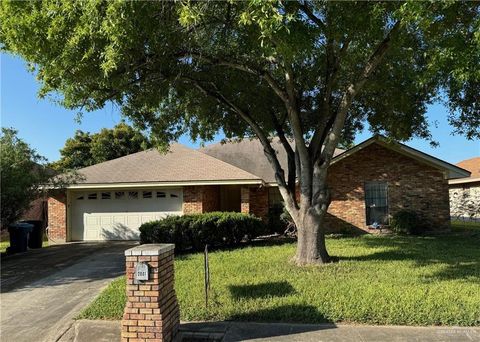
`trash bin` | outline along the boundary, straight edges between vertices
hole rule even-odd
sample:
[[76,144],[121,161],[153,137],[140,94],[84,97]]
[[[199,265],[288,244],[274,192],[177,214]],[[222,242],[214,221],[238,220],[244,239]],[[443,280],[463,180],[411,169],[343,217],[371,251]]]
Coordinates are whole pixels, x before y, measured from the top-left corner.
[[10,254],[22,252],[27,252],[28,236],[29,232],[31,232],[33,228],[33,225],[28,223],[16,223],[9,225],[8,229],[10,237],[10,247],[7,248],[7,254]]
[[33,225],[32,231],[29,233],[28,238],[28,248],[34,249],[37,248],[41,248],[43,243],[43,238],[44,234],[43,227],[43,222],[39,220],[24,220],[26,221],[21,221],[21,223],[25,223]]

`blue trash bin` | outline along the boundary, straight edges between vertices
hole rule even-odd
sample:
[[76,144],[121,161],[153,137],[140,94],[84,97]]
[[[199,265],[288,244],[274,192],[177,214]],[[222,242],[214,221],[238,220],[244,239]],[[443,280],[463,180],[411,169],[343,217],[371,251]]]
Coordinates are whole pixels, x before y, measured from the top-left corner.
[[7,254],[11,254],[15,253],[26,252],[28,244],[28,234],[33,230],[33,225],[28,223],[16,223],[8,226],[8,229],[10,237],[10,247],[7,248]]

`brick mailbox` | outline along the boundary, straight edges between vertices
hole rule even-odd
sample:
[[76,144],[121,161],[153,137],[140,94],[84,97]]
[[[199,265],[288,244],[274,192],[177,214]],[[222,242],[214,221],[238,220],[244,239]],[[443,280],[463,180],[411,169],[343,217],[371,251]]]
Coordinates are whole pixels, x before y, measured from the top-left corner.
[[174,287],[174,244],[145,244],[126,250],[127,301],[122,322],[122,342],[152,341],[167,342],[173,341],[179,327],[179,309]]

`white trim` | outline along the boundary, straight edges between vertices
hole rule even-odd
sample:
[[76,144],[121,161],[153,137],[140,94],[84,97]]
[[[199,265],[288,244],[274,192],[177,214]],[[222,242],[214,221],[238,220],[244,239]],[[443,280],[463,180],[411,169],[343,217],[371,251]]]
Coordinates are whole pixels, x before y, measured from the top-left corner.
[[468,178],[453,179],[448,181],[449,185],[460,184],[469,183],[480,182],[480,177],[466,177]]
[[65,187],[68,189],[122,189],[135,188],[144,189],[160,187],[169,187],[190,186],[213,185],[264,185],[263,181],[259,179],[260,180],[228,180],[206,181],[196,181],[174,182],[142,182],[120,183],[108,183],[86,184],[72,184]]

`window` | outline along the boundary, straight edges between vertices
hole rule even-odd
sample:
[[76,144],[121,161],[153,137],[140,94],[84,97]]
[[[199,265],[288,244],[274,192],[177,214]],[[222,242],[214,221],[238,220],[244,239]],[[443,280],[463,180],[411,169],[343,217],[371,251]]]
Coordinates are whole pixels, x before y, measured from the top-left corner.
[[97,199],[97,193],[89,193],[87,197],[89,200]]
[[143,198],[152,198],[152,191],[143,191]]
[[111,193],[109,192],[102,192],[101,195],[101,199],[111,199]]
[[170,196],[172,198],[178,198],[178,195],[171,193]]
[[132,199],[138,199],[138,192],[136,191],[130,191],[129,194],[129,198]]
[[125,192],[121,191],[122,192],[115,192],[115,199],[124,199],[125,197]]
[[166,196],[165,192],[157,192],[157,193],[156,197],[159,198],[165,198]]
[[366,218],[366,225],[372,225],[377,224],[379,225],[384,224],[388,224],[388,206],[387,183],[385,182],[365,182],[365,196]]
[[84,198],[84,196],[82,195],[80,196],[79,196],[75,199],[79,200],[83,200]]

